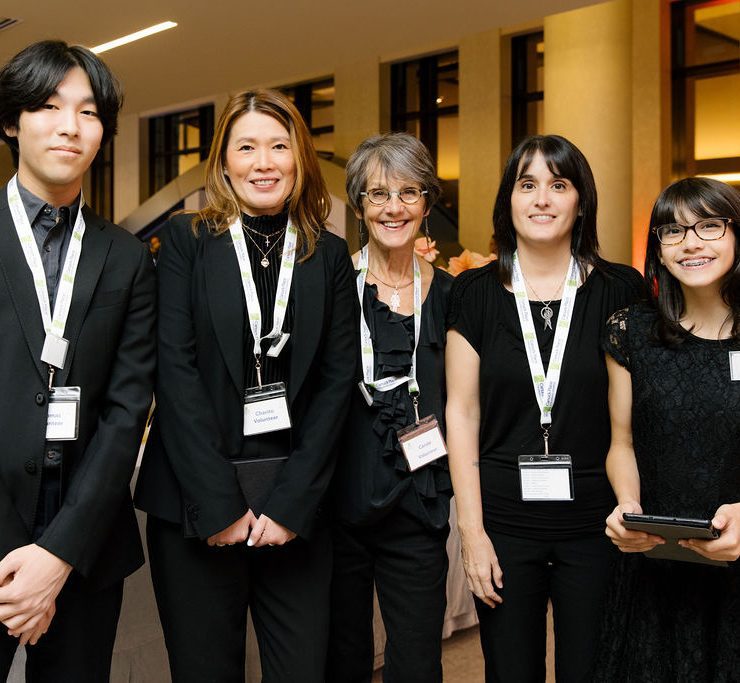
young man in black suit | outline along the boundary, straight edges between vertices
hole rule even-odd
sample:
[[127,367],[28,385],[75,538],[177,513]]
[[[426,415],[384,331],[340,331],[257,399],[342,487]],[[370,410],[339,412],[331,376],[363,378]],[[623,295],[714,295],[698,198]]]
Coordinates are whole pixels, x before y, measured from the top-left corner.
[[0,191],[0,435],[0,618],[0,681],[6,677],[18,644],[27,644],[27,680],[32,681],[108,681],[124,578],[142,564],[144,558],[128,487],[151,397],[155,355],[155,289],[153,265],[146,246],[131,235],[97,216],[84,204],[81,181],[101,145],[114,136],[122,97],[117,82],[106,66],[87,49],[46,40],[24,49],[0,70],[0,134],[17,159],[18,174]]

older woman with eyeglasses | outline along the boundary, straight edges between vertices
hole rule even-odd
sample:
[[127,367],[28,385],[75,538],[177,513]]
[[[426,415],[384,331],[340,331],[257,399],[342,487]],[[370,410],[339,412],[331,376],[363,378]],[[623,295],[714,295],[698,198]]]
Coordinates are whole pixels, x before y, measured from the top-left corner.
[[442,435],[445,399],[444,353],[447,301],[453,278],[414,255],[414,242],[441,190],[427,148],[407,133],[372,136],[360,145],[348,162],[346,185],[349,202],[367,234],[367,243],[354,256],[362,372],[353,398],[333,487],[334,514],[333,533],[335,555],[327,681],[370,681],[374,657],[372,623],[374,586],[377,591],[387,635],[384,680],[426,683],[441,681],[441,636],[446,600],[448,514],[451,489]]

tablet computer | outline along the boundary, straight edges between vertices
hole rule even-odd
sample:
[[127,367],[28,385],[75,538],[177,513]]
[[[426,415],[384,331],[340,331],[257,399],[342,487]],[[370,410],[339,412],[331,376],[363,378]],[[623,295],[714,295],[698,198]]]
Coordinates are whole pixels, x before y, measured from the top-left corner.
[[667,539],[715,539],[719,537],[719,532],[712,527],[711,520],[690,518],[660,516],[628,513],[623,513],[624,525],[626,529],[641,531],[660,536]]
[[627,529],[644,532],[660,536],[666,540],[665,544],[659,545],[643,554],[654,559],[667,559],[692,562],[727,567],[727,562],[708,559],[689,549],[679,545],[677,540],[686,539],[705,539],[709,540],[718,538],[720,534],[711,524],[711,520],[703,519],[623,513],[624,525]]

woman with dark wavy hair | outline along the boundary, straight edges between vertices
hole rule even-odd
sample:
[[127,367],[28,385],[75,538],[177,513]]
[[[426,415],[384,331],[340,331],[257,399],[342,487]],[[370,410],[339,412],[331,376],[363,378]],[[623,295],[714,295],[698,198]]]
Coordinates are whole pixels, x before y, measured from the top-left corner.
[[157,410],[138,482],[136,502],[148,514],[147,537],[152,577],[174,681],[243,681],[247,608],[251,609],[259,644],[264,682],[323,682],[327,640],[331,552],[329,534],[319,509],[334,468],[334,447],[355,378],[355,350],[351,261],[345,243],[324,229],[330,203],[307,128],[293,104],[277,91],[255,90],[234,96],[219,119],[207,164],[206,207],[194,214],[177,214],[164,226],[158,268],[159,298]]
[[[606,467],[618,504],[607,520],[607,534],[622,552],[607,607],[602,652],[595,680],[660,682],[677,681],[708,682],[736,681],[740,668],[740,457],[740,246],[736,232],[740,222],[740,192],[717,180],[687,177],[663,190],[652,211],[644,273],[656,296],[655,306],[637,305],[615,313],[609,321],[604,345],[609,373],[612,438]],[[682,559],[656,559],[642,554],[664,555],[671,544],[660,536],[624,528],[624,512],[708,520],[719,533],[717,540],[680,540]]]
[[494,232],[499,258],[488,266],[460,274],[453,287],[446,359],[448,392],[447,411],[449,459],[468,584],[476,599],[487,681],[544,681],[547,600],[552,600],[555,631],[556,674],[560,681],[587,681],[594,655],[601,607],[615,553],[603,535],[603,520],[615,503],[604,470],[609,441],[606,368],[599,344],[604,322],[616,310],[635,300],[642,291],[641,277],[630,267],[608,263],[599,257],[596,224],[597,198],[593,176],[584,155],[568,140],[555,135],[528,137],[514,150],[505,167],[494,208]]

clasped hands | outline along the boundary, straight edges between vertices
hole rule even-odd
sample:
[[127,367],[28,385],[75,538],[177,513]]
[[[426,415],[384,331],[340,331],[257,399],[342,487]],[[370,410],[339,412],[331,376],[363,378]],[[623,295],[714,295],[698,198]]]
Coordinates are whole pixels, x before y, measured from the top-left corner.
[[253,547],[284,545],[295,538],[296,534],[289,529],[271,519],[263,513],[257,518],[250,509],[247,513],[229,526],[216,534],[210,536],[207,540],[208,546],[229,546],[246,541],[248,546]]
[[[734,561],[740,557],[740,503],[724,504],[719,507],[711,521],[714,528],[721,532],[719,538],[711,540],[690,539],[677,541],[681,546],[691,550],[708,559],[723,561]],[[662,537],[644,532],[629,530],[624,527],[622,514],[626,512],[641,514],[643,508],[635,501],[620,503],[607,518],[606,534],[622,552],[645,552],[666,541]]]
[[58,595],[72,570],[71,565],[36,544],[31,544],[17,548],[7,554],[0,562],[0,620],[8,629],[8,634],[18,638],[21,645],[35,645],[49,627],[56,611],[55,602]]

